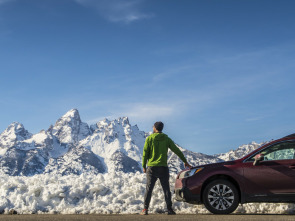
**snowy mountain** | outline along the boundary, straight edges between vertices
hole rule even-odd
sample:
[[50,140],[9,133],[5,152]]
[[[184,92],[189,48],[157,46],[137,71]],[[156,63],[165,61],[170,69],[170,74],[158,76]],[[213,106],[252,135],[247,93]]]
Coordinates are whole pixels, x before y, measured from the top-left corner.
[[0,151],[0,155],[3,155],[7,150],[9,148],[15,145],[20,141],[22,141],[31,138],[32,134],[31,134],[26,130],[22,124],[15,122],[8,126],[8,127],[4,132],[0,134],[0,147],[1,147]]
[[234,160],[239,159],[248,154],[254,150],[258,148],[262,145],[266,144],[266,142],[259,144],[255,142],[252,142],[246,145],[243,145],[239,147],[235,150],[230,150],[229,152],[221,154],[217,154],[213,156],[216,157],[222,160],[226,161],[230,161]]
[[[0,134],[0,173],[3,173],[14,176],[32,176],[36,174],[54,174],[65,175],[74,174],[79,175],[83,173],[97,174],[115,171],[120,171],[125,173],[141,171],[141,162],[144,143],[146,138],[149,134],[139,130],[137,125],[131,126],[127,117],[122,117],[112,121],[105,119],[93,125],[82,122],[78,110],[72,109],[58,119],[54,126],[50,126],[48,130],[43,130],[38,133],[33,135],[26,130],[22,124],[18,123],[12,123],[4,132]],[[236,159],[251,151],[260,145],[252,142],[251,144],[239,147],[237,150],[222,154],[211,156],[200,153],[196,153],[179,147],[191,164],[198,165]],[[173,152],[169,151],[168,158],[168,162],[171,172],[176,173],[183,169],[183,163]]]
[[[182,151],[185,156],[187,160],[192,166],[196,166],[201,165],[213,163],[222,162],[223,160],[217,157],[212,156],[200,153],[196,153],[185,149],[177,145],[181,151]],[[168,156],[168,164],[170,172],[178,173],[179,172],[184,169],[184,165],[180,158],[175,154],[171,151],[169,149]]]
[[84,172],[89,172],[94,174],[103,173],[106,171],[104,164],[102,159],[96,155],[91,151],[87,149],[82,146],[78,146],[78,147],[71,148],[67,153],[57,158],[51,158],[49,159],[49,163],[47,165],[44,169],[44,173],[50,173],[64,175],[74,174],[79,175],[83,173]]
[[60,143],[66,145],[72,144],[76,144],[81,140],[82,140],[87,137],[90,133],[90,131],[89,126],[81,121],[79,113],[77,109],[72,109],[59,119],[57,121],[52,129],[52,134],[56,137],[57,137]]
[[[53,125],[47,130],[42,130],[36,134],[30,134],[21,123],[12,123],[0,136],[0,213],[8,214],[11,208],[21,214],[38,213],[86,214],[99,213],[136,213],[142,209],[146,180],[146,176],[142,173],[141,164],[142,153],[145,140],[149,134],[139,130],[137,126],[132,126],[126,116],[111,121],[106,119],[89,126],[81,120],[78,110],[72,109],[64,115]],[[262,145],[253,142],[228,152],[212,156],[187,150],[177,145],[184,154],[189,162],[194,166],[238,159]],[[250,204],[238,206],[237,213],[294,213],[295,209],[294,204]],[[162,189],[158,181],[155,186],[149,210],[152,213],[164,212],[166,206]],[[173,152],[168,151],[168,163],[170,170],[170,189],[174,189],[175,174],[183,169],[183,163]],[[174,202],[174,208],[177,213],[209,213],[201,204],[197,206],[181,202]]]
[[141,171],[141,158],[143,150],[144,143],[146,138],[148,134],[144,132],[139,130],[137,126],[131,126],[127,117],[122,117],[124,118],[119,118],[113,121],[110,121],[106,119],[95,124],[90,126],[91,134],[79,143],[79,144],[90,150],[97,155],[103,158],[105,164],[109,171],[114,170],[118,170],[122,171],[129,172]]

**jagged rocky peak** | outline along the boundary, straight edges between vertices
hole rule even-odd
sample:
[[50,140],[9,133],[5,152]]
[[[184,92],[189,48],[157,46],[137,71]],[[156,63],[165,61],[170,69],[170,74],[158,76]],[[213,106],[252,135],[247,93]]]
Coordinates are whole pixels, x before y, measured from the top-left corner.
[[87,137],[90,134],[89,125],[81,121],[79,113],[77,109],[72,109],[60,118],[58,120],[52,129],[52,133],[58,138],[61,143],[76,143],[81,140]]
[[51,124],[47,130],[47,132],[51,133],[52,135],[53,127],[55,126],[52,125]]
[[130,125],[128,117],[120,117],[116,120],[120,125],[125,126]]
[[27,131],[24,127],[23,124],[22,124],[18,122],[13,122],[13,123],[8,126],[8,128],[0,135],[7,134],[7,135],[9,134],[17,136],[17,138],[22,139],[22,140],[30,138],[33,135]]
[[70,110],[59,119],[58,118],[57,124],[60,121],[69,122],[73,122],[73,123],[77,122],[81,122],[79,111],[76,109],[72,109]]
[[11,147],[15,145],[17,141],[22,141],[28,139],[32,137],[32,134],[27,131],[24,127],[23,124],[17,122],[13,122],[13,123],[9,125],[7,129],[3,131],[0,135],[0,147],[5,148]]
[[100,130],[104,128],[108,127],[108,125],[112,122],[106,118],[105,119],[100,121],[95,124],[90,126],[91,130],[94,131],[98,129]]
[[80,140],[80,144],[88,148],[98,155],[108,160],[116,151],[123,151],[124,154],[134,160],[139,161],[141,160],[141,156],[146,136],[144,132],[139,130],[137,126],[132,128],[127,117],[121,117],[116,119],[112,120],[105,119],[91,126],[92,135],[81,141]]
[[128,117],[120,117],[116,119],[109,124],[109,128],[112,129],[113,129],[119,132],[119,131],[123,130],[125,134],[130,132],[131,126],[129,122],[129,121]]
[[128,117],[120,117],[114,120],[110,120],[106,118],[100,121],[95,124],[90,126],[92,132],[93,131],[100,131],[104,129],[108,129],[108,130],[117,128],[119,126],[121,128],[131,127],[129,121]]

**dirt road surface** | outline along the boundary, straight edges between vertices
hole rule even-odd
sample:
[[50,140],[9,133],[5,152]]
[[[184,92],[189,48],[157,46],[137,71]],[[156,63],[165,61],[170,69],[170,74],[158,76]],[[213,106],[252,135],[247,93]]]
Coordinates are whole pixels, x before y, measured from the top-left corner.
[[153,214],[145,216],[137,215],[37,215],[0,215],[0,221],[7,221],[11,220],[18,221],[76,221],[113,221],[117,220],[122,221],[141,221],[148,220],[163,221],[167,220],[171,221],[175,220],[180,221],[188,221],[192,220],[201,221],[241,221],[264,221],[262,220],[271,221],[295,221],[295,215],[274,215],[249,214],[237,215],[238,214],[224,215],[203,214],[189,215],[179,214],[174,216],[170,216],[162,214]]

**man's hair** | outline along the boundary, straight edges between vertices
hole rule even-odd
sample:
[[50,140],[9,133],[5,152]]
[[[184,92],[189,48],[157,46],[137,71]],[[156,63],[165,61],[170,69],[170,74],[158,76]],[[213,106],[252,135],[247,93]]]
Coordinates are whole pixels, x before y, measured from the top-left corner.
[[159,121],[157,122],[156,123],[155,121],[154,126],[156,129],[157,130],[160,132],[162,132],[162,131],[164,127],[164,126],[163,122]]

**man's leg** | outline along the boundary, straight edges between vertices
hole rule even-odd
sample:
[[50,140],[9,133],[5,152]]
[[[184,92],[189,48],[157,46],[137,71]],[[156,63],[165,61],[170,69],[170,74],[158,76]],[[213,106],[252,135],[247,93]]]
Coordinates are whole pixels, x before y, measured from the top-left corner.
[[150,202],[152,194],[153,189],[155,184],[157,180],[158,179],[154,176],[153,176],[152,172],[152,168],[148,167],[146,174],[147,176],[147,181],[145,194],[144,199],[144,209],[148,209],[149,207]]
[[172,206],[171,195],[169,181],[169,171],[168,167],[164,167],[163,170],[163,174],[160,178],[161,185],[163,189],[166,203],[167,207],[168,210],[172,210]]

